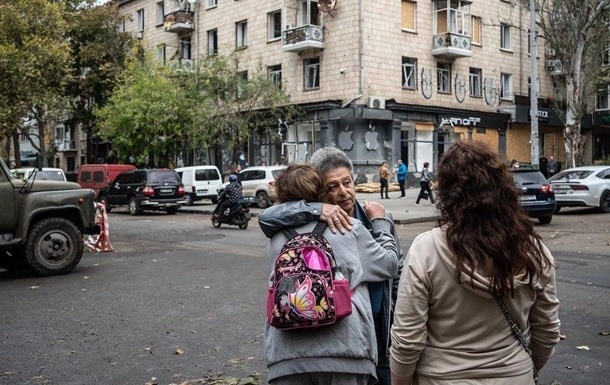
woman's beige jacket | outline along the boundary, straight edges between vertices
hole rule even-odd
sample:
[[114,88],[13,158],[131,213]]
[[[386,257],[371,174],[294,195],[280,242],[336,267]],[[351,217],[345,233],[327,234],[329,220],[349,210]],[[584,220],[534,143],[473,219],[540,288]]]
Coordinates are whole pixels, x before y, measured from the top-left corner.
[[[454,263],[444,233],[439,227],[416,237],[407,255],[400,282],[392,330],[391,371],[400,376],[414,375],[414,384],[478,384],[523,384],[522,379],[532,378],[532,363],[530,358],[512,333],[495,299],[489,294],[487,278],[475,272],[474,283],[465,277],[462,284],[457,283],[454,274]],[[515,276],[515,296],[504,299],[514,321],[519,325],[535,356],[542,358],[551,357],[559,338],[558,302],[555,285],[555,267],[550,266],[535,285],[537,292],[531,291],[526,276]],[[554,260],[545,246],[545,252],[553,265]]]

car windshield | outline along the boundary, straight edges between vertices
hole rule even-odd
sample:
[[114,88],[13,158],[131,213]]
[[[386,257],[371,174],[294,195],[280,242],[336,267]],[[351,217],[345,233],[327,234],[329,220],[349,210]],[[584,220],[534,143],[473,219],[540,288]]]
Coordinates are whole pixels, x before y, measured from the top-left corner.
[[[35,178],[38,180],[54,180],[61,181],[65,180],[62,173],[59,171],[47,171],[43,170],[41,171],[37,171],[36,174]],[[29,175],[31,179],[33,173]]]
[[586,178],[594,172],[591,170],[566,170],[550,178],[551,181],[566,180],[575,180],[584,179]]
[[153,184],[162,183],[175,183],[179,184],[182,183],[180,177],[176,172],[168,170],[162,171],[150,171],[148,177],[148,181]]

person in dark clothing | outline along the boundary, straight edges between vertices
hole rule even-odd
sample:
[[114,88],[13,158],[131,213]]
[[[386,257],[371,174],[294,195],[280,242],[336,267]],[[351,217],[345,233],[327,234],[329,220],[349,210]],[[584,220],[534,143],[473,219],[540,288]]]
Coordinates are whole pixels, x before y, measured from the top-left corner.
[[231,175],[234,175],[237,179],[238,184],[241,186],[241,181],[240,177],[241,167],[239,164],[237,164],[234,169]]
[[226,187],[224,193],[224,198],[219,205],[219,212],[218,214],[221,220],[226,220],[225,213],[226,209],[229,209],[236,205],[239,201],[239,200],[243,198],[242,187],[238,180],[236,175],[232,174],[229,178],[230,183]]
[[415,204],[417,206],[422,198],[427,194],[429,197],[431,203],[434,204],[434,198],[430,186],[430,175],[428,170],[429,162],[425,162],[422,170],[422,174],[420,182],[420,191]]

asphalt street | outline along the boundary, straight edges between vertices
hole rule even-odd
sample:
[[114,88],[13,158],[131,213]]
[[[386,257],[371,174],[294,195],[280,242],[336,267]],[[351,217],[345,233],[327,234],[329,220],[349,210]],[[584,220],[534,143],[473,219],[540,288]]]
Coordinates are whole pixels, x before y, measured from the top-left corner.
[[[155,212],[133,217],[120,208],[110,214],[111,240],[116,250],[111,253],[87,253],[73,273],[58,277],[40,278],[0,270],[0,385],[18,384],[99,385],[238,384],[266,383],[266,370],[262,349],[262,334],[265,315],[264,302],[267,272],[266,241],[254,218],[247,230],[223,226],[218,229],[211,227],[210,215],[181,213],[174,216]],[[562,336],[555,355],[541,373],[542,384],[565,385],[595,385],[608,383],[610,348],[610,316],[608,312],[610,285],[610,215],[584,210],[568,209],[555,216],[551,225],[535,225],[558,262],[558,291],[561,304]],[[406,249],[418,234],[431,228],[435,222],[397,224],[400,243]],[[408,199],[395,199],[396,209],[410,209]],[[199,203],[194,207],[210,208],[210,203]]]

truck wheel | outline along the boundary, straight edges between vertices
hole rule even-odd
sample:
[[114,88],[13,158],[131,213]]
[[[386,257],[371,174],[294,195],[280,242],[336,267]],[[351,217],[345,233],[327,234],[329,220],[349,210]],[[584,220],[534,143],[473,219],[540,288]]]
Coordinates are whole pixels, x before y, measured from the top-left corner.
[[131,197],[129,201],[129,213],[132,215],[137,215],[141,214],[143,210],[141,208],[136,198],[135,197]]
[[110,214],[111,208],[106,197],[105,196],[101,196],[99,199],[99,203],[102,203],[105,207],[106,212]]
[[172,206],[170,207],[166,207],[165,210],[167,214],[173,215],[177,213],[179,209],[180,208],[176,206]]
[[68,273],[73,270],[82,258],[84,247],[80,230],[69,220],[62,218],[48,218],[42,220],[34,225],[28,233],[28,238],[25,248],[25,254],[27,262],[31,269],[36,273],[42,276],[48,276]]

